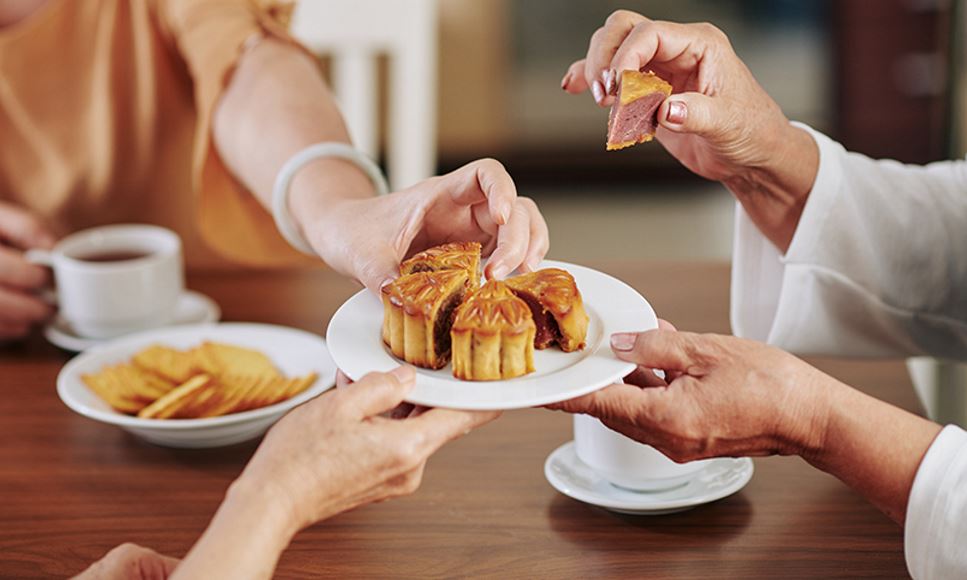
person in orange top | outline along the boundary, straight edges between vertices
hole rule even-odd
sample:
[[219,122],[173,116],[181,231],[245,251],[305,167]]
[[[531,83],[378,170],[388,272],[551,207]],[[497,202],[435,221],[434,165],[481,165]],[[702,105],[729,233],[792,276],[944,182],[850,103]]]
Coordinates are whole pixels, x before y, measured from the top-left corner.
[[[496,160],[481,160],[387,196],[374,196],[376,179],[358,156],[331,157],[332,144],[349,143],[345,125],[312,57],[292,40],[268,8],[249,0],[7,0],[0,3],[0,340],[21,336],[51,312],[35,292],[47,283],[47,271],[23,260],[24,250],[51,247],[58,234],[106,223],[141,221],[169,227],[182,237],[190,267],[280,266],[312,263],[285,240],[312,252],[334,269],[357,279],[374,291],[397,274],[400,260],[412,253],[449,240],[477,240],[492,254],[488,274],[499,278],[517,268],[532,269],[548,250],[547,228],[533,201],[517,196],[513,181]],[[294,176],[278,210],[271,213],[276,179],[284,167]],[[297,156],[319,142],[331,153],[312,155],[292,165]]]

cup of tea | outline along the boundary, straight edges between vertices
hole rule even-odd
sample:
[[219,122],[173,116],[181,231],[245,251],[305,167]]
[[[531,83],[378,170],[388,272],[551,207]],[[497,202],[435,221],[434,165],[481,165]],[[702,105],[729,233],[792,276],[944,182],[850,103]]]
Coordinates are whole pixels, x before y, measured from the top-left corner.
[[132,224],[97,227],[72,234],[59,241],[51,251],[33,250],[27,252],[26,259],[52,268],[56,289],[55,297],[61,318],[80,336],[99,339],[109,338],[136,331],[162,326],[171,322],[179,299],[184,290],[184,278],[181,241],[175,232],[157,226]]
[[573,419],[575,450],[580,460],[613,485],[634,491],[647,492],[663,491],[684,485],[706,465],[707,459],[678,464],[653,447],[638,442],[610,429],[596,418],[585,415],[575,415]]

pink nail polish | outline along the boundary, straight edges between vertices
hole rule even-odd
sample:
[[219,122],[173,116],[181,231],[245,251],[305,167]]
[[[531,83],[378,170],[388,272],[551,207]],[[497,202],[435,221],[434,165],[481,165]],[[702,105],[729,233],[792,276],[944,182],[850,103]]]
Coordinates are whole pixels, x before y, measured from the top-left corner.
[[671,101],[669,104],[666,116],[667,121],[672,124],[680,125],[685,123],[687,116],[687,108],[684,102],[680,101]]
[[607,79],[605,85],[606,92],[609,94],[614,94],[615,90],[616,71],[612,69],[608,72]]
[[591,88],[594,100],[600,105],[604,98],[604,90],[601,81],[595,80],[592,84]]
[[626,333],[616,333],[611,336],[611,345],[615,351],[629,351],[633,349],[636,338],[634,334]]

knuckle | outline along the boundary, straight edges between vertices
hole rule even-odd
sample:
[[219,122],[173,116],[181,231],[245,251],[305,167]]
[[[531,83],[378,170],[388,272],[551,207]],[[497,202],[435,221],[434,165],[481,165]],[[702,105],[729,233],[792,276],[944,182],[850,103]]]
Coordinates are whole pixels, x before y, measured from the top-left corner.
[[393,454],[393,463],[396,468],[406,471],[417,467],[422,461],[423,456],[422,451],[422,444],[423,438],[418,435],[401,436],[396,442]]
[[605,21],[607,26],[619,26],[629,22],[636,18],[637,14],[629,10],[623,9],[618,9],[610,14]]
[[728,44],[729,42],[727,35],[720,28],[709,22],[703,22],[696,24],[696,27],[704,37],[719,43]]
[[478,169],[488,172],[502,172],[506,173],[506,169],[502,162],[493,158],[488,157],[480,159],[475,162]]

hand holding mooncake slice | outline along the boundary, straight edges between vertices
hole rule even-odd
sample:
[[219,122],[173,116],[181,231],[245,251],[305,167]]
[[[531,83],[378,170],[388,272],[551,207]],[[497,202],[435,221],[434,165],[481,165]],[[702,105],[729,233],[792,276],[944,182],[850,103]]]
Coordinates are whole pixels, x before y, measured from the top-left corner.
[[471,295],[457,310],[451,332],[453,353],[453,373],[456,378],[477,381],[507,379],[533,372],[534,368],[533,360],[535,325],[527,304],[513,294],[502,281],[490,280]]
[[625,70],[621,74],[616,97],[610,111],[608,126],[607,150],[617,150],[652,140],[658,125],[657,112],[661,104],[672,93],[672,86],[652,72],[641,72],[633,70]]

